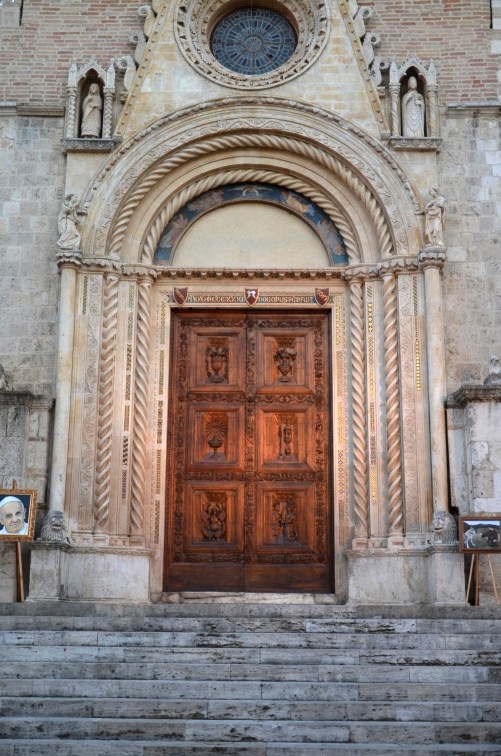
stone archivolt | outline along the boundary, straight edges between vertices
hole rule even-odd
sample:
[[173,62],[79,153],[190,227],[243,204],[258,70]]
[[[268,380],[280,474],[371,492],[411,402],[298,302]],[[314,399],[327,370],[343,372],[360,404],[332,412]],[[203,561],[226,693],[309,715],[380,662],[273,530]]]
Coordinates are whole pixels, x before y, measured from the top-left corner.
[[[259,97],[250,102],[240,99],[223,100],[217,116],[200,110],[196,119],[190,112],[190,130],[187,136],[184,113],[176,121],[146,130],[111,160],[86,199],[89,222],[84,230],[83,246],[87,256],[117,254],[123,258],[123,248],[128,249],[128,261],[150,259],[159,236],[174,213],[187,201],[203,191],[233,181],[266,181],[296,189],[318,203],[328,213],[344,235],[351,260],[361,259],[361,249],[365,260],[416,254],[421,244],[414,216],[422,208],[406,179],[379,143],[360,137],[361,132],[343,123],[329,121],[320,114],[306,111],[298,118],[299,103],[263,100],[263,117],[259,113]],[[245,163],[245,168],[236,173],[235,160]],[[247,115],[247,104],[253,112]]]

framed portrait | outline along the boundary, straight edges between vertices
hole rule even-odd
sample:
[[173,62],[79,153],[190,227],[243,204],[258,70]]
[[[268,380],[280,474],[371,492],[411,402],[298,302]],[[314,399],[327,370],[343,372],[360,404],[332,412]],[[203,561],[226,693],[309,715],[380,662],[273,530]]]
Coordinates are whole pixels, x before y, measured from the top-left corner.
[[2,489],[0,492],[0,540],[21,541],[32,541],[34,537],[35,521],[37,501],[37,490],[6,490]]
[[489,516],[463,516],[459,518],[460,528],[459,540],[461,552],[480,553],[493,553],[497,552],[501,553],[501,516],[493,515]]

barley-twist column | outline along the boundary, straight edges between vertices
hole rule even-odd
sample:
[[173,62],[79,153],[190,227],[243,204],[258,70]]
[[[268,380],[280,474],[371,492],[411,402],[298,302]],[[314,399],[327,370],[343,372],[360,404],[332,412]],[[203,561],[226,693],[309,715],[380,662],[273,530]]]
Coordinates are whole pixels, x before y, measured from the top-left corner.
[[99,423],[96,454],[96,482],[94,504],[95,531],[105,531],[108,524],[111,487],[110,474],[111,470],[113,424],[114,387],[115,365],[116,337],[118,313],[118,297],[119,275],[115,270],[106,275],[104,285],[103,308],[103,324],[100,367],[99,402]]
[[104,89],[104,99],[103,122],[103,131],[102,133],[103,139],[107,139],[111,138],[112,130],[113,111],[114,89],[106,87]]
[[359,280],[350,280],[351,308],[350,314],[351,336],[353,418],[354,491],[355,537],[353,547],[367,546],[368,530],[368,513],[367,458],[367,431],[365,381],[365,352],[363,282]]
[[151,295],[152,280],[148,278],[139,280],[138,292],[136,343],[135,385],[134,396],[134,421],[132,455],[131,505],[130,510],[130,535],[143,535],[143,529],[146,463],[147,423],[147,395],[149,379],[149,364],[148,359],[149,351]]
[[435,86],[428,86],[426,90],[426,95],[428,104],[429,124],[428,132],[427,136],[432,137],[438,137],[439,133],[438,102],[438,88]]
[[67,94],[66,117],[66,130],[65,134],[66,138],[74,138],[78,135],[75,133],[76,113],[76,105],[77,89],[72,87],[67,87]]
[[400,411],[398,356],[398,325],[397,312],[396,279],[393,271],[383,271],[383,300],[384,334],[385,382],[386,396],[387,450],[388,502],[388,528],[391,545],[399,545],[403,543],[404,526],[402,484],[401,451]]
[[400,136],[400,91],[401,87],[398,72],[398,68],[395,62],[393,61],[390,66],[390,78],[389,85],[391,109],[391,132],[392,136]]

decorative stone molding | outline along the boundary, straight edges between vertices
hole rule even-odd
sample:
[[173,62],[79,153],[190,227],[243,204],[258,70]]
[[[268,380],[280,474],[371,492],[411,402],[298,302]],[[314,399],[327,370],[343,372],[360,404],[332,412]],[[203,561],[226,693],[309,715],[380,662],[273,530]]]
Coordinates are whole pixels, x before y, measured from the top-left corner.
[[256,90],[280,85],[300,75],[316,61],[329,39],[330,15],[326,0],[298,0],[292,4],[279,0],[271,5],[274,11],[280,12],[290,20],[294,27],[297,35],[297,46],[289,60],[280,67],[262,75],[248,76],[231,71],[219,63],[212,54],[210,42],[210,35],[215,24],[227,9],[234,7],[226,0],[195,0],[191,3],[179,3],[174,27],[177,44],[188,63],[201,75],[223,86],[239,89]]
[[63,138],[61,142],[63,153],[80,152],[112,152],[121,142],[121,138],[97,139],[83,138],[73,139]]

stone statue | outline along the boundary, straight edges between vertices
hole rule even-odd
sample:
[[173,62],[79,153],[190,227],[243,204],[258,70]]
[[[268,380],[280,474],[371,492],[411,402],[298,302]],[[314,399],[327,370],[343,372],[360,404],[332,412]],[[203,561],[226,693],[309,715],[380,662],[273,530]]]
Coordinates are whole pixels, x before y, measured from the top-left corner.
[[457,529],[454,517],[448,511],[438,511],[434,513],[432,521],[433,527],[433,543],[436,544],[453,545],[457,543]]
[[81,132],[81,136],[86,137],[99,138],[101,134],[102,111],[103,105],[97,82],[90,85],[89,91],[83,102]]
[[61,249],[70,250],[79,250],[81,237],[77,229],[78,221],[76,208],[80,198],[75,194],[68,194],[65,198],[58,219],[58,227],[59,237],[56,245]]
[[66,528],[63,512],[58,510],[51,510],[46,514],[41,528],[40,533],[36,539],[38,541],[58,543],[69,543],[69,539],[65,535]]
[[425,235],[427,242],[426,246],[439,247],[443,247],[443,232],[446,204],[445,198],[439,194],[437,188],[433,187],[429,191],[432,198],[425,207]]
[[495,356],[491,356],[489,360],[488,371],[488,375],[484,382],[486,386],[487,385],[501,385],[501,359]]
[[423,96],[417,90],[417,77],[411,76],[408,81],[408,90],[402,99],[402,132],[404,137],[424,137],[424,110],[425,108]]

